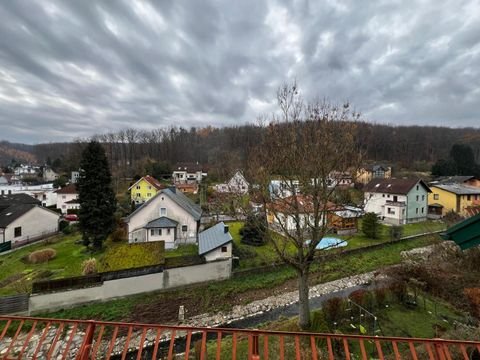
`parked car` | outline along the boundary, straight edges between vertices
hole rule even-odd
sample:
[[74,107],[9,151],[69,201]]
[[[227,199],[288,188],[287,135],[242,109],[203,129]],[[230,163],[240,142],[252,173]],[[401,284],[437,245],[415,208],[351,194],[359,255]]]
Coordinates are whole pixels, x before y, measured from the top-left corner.
[[78,215],[74,214],[66,214],[64,217],[65,220],[70,221],[78,221]]

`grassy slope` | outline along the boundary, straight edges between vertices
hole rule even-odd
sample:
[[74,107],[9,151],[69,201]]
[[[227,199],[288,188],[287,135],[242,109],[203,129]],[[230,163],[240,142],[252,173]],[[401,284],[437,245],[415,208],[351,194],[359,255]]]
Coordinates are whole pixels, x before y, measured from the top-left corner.
[[[238,303],[242,293],[264,289],[269,289],[279,286],[296,277],[295,271],[287,267],[280,267],[275,270],[267,272],[251,273],[247,275],[237,276],[225,281],[212,283],[182,290],[177,290],[166,293],[150,293],[68,309],[47,315],[62,318],[98,319],[107,320],[123,320],[130,318],[131,314],[154,301],[167,296],[173,297],[187,294],[191,297],[200,299],[197,311],[202,312],[210,312],[230,310],[232,306],[231,299],[236,298]],[[381,267],[399,263],[401,260],[400,251],[430,244],[432,240],[428,238],[422,238],[395,244],[388,244],[384,248],[371,251],[366,254],[341,256],[324,264],[315,264],[312,270],[311,283],[314,284],[332,280],[351,275],[372,271]]]
[[[240,259],[240,269],[245,269],[267,265],[273,263],[280,261],[272,245],[268,244],[258,247],[247,245],[241,243],[241,236],[239,232],[243,225],[243,222],[230,222],[229,229],[235,243],[239,250],[252,255]],[[388,233],[389,226],[382,225],[381,235],[379,239],[371,239],[367,237],[361,232],[351,235],[341,236],[348,242],[347,249],[352,249],[390,241],[389,232]],[[444,223],[437,221],[427,221],[418,223],[403,225],[403,236],[425,233],[445,229]],[[294,250],[293,245],[289,244],[289,247]]]

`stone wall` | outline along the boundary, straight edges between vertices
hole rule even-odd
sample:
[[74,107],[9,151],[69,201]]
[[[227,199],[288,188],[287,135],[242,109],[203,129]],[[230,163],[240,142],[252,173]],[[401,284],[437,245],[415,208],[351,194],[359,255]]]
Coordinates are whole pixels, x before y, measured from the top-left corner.
[[101,285],[87,288],[69,290],[45,294],[32,294],[29,301],[29,309],[30,313],[50,311],[71,307],[81,304],[97,301],[103,301],[125,296],[149,292],[159,290],[169,289],[203,282],[223,280],[230,278],[232,266],[231,259],[227,259],[204,264],[167,269],[159,273],[105,281]]

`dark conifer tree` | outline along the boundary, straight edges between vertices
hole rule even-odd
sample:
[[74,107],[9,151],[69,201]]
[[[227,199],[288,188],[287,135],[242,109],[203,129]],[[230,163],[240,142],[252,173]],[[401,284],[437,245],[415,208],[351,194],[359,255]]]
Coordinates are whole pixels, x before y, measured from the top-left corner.
[[116,210],[116,200],[111,181],[111,175],[108,162],[103,148],[97,141],[91,141],[82,153],[82,157],[80,165],[81,170],[78,184],[79,202],[80,206],[79,215],[79,225],[82,233],[83,241],[86,246],[92,246],[96,249],[101,248],[104,241],[107,237],[115,228],[115,219],[114,214]]

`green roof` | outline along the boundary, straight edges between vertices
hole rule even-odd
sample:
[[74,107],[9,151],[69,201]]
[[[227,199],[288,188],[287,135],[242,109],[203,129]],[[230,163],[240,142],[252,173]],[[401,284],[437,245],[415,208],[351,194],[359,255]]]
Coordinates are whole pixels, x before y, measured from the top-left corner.
[[455,242],[463,250],[471,248],[480,245],[480,213],[459,223],[449,228],[446,232],[441,235],[444,240],[451,240]]

